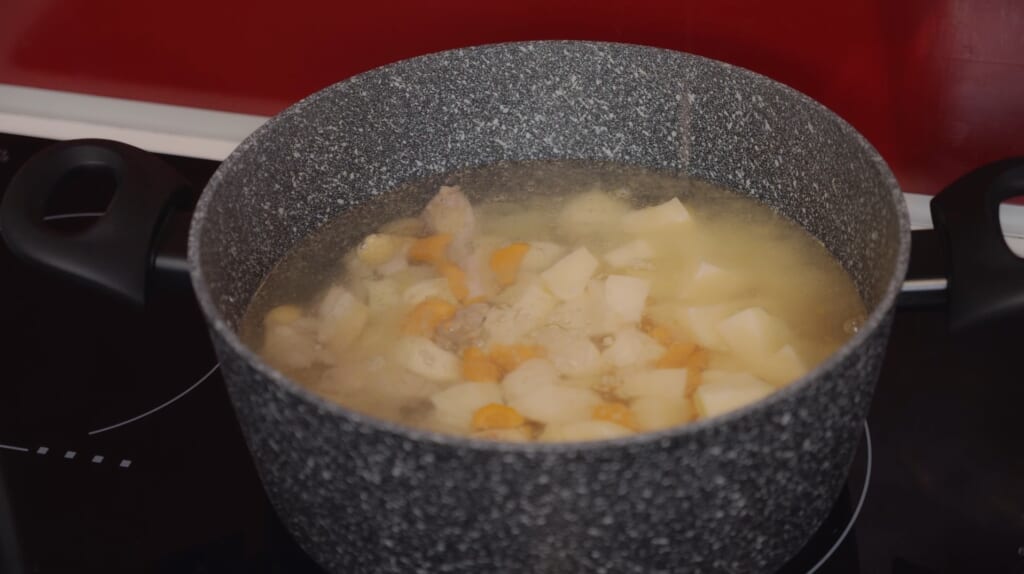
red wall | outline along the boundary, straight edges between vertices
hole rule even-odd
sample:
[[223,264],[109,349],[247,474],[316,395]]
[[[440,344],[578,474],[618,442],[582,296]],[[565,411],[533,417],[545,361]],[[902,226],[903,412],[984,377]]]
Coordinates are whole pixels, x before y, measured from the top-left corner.
[[554,38],[596,39],[650,44],[698,53],[750,68],[789,84],[830,106],[867,136],[893,166],[906,191],[931,193],[963,172],[983,162],[1013,154],[1024,155],[1024,0],[867,0],[839,3],[818,0],[766,1],[671,1],[601,2],[542,0],[459,0],[404,2],[269,2],[258,0],[178,0],[158,4],[136,0],[1,0],[0,5],[0,83],[11,83],[269,115],[314,90],[374,66],[430,51],[495,41]]

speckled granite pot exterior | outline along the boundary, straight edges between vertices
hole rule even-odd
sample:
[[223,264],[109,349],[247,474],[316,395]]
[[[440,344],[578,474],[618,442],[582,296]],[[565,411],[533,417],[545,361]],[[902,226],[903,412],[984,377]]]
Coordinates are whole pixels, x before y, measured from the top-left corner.
[[[859,438],[885,348],[892,308],[908,259],[909,228],[898,186],[879,156],[850,126],[805,96],[748,71],[690,55],[630,45],[570,42],[495,45],[435,54],[387,66],[334,85],[284,111],[246,140],[222,166],[206,189],[194,218],[190,247],[194,286],[208,319],[234,406],[270,499],[301,546],[330,572],[540,572],[771,572],[797,550],[825,516],[839,492]],[[234,330],[250,297],[273,264],[292,246],[333,216],[409,180],[497,161],[540,158],[610,160],[683,172],[744,191],[777,208],[818,236],[852,274],[871,312],[862,332],[823,365],[771,398],[723,417],[682,428],[608,442],[554,445],[494,444],[436,435],[382,423],[318,399],[275,372],[241,344]]]

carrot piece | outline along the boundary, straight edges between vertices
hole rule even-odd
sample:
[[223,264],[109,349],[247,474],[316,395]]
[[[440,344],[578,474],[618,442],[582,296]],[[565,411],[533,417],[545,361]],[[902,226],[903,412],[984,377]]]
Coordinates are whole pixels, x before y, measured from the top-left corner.
[[696,349],[696,345],[691,342],[676,342],[670,344],[667,350],[657,361],[655,365],[658,369],[678,368],[686,366],[689,360],[695,353]]
[[446,250],[452,239],[451,234],[438,234],[416,239],[411,245],[407,253],[407,258],[409,262],[424,263],[432,263],[437,264],[442,263],[445,259]]
[[518,242],[496,250],[492,255],[489,262],[490,267],[495,274],[500,287],[504,287],[512,284],[516,282],[518,271],[522,261],[529,248],[529,244]]
[[498,429],[507,429],[519,427],[525,423],[525,418],[517,411],[511,407],[495,403],[490,403],[478,409],[474,414],[471,423],[473,430],[478,431]]
[[546,353],[544,347],[532,345],[518,345],[493,345],[490,351],[490,359],[506,372],[512,371],[522,363],[532,358],[545,357]]
[[456,265],[446,261],[442,261],[437,265],[438,269],[447,280],[449,288],[455,297],[461,302],[466,302],[469,292],[465,270],[464,271]]
[[436,297],[429,297],[415,306],[406,317],[402,325],[402,333],[412,335],[432,336],[439,325],[451,319],[456,314],[456,306],[449,302]]
[[480,382],[497,382],[500,378],[501,373],[498,365],[491,361],[483,351],[476,347],[467,347],[463,353],[462,374],[465,379],[469,381]]
[[611,422],[623,426],[632,430],[640,430],[634,418],[632,411],[627,405],[620,403],[603,403],[596,406],[593,411],[593,419]]
[[697,348],[690,357],[687,364],[692,365],[700,369],[706,369],[709,365],[710,356],[707,350],[703,348]]
[[656,340],[660,345],[667,347],[671,345],[674,341],[674,336],[672,330],[665,326],[656,323],[645,315],[641,321],[641,327],[644,332]]

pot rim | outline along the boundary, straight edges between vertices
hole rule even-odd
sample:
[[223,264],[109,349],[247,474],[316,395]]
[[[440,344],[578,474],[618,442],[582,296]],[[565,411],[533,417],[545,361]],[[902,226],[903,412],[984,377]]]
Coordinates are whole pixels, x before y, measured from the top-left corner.
[[[259,372],[287,391],[327,413],[415,442],[428,442],[441,446],[498,452],[531,453],[568,453],[609,448],[636,446],[692,435],[732,423],[755,411],[768,408],[797,394],[814,384],[820,376],[857,352],[880,326],[895,303],[908,267],[910,254],[910,228],[909,215],[902,192],[895,177],[877,150],[855,129],[837,114],[816,100],[797,90],[761,74],[739,66],[685,52],[638,44],[575,40],[542,40],[492,43],[434,52],[380,66],[342,80],[305,97],[271,118],[242,141],[220,165],[201,194],[191,221],[188,244],[188,260],[193,290],[210,327],[238,354]],[[853,139],[863,150],[896,204],[899,232],[895,269],[883,294],[858,331],[832,354],[801,377],[764,398],[722,415],[673,427],[613,439],[548,443],[495,441],[441,433],[392,422],[353,410],[318,395],[295,382],[267,363],[231,329],[213,299],[199,263],[199,256],[204,215],[216,198],[216,192],[228,166],[259,142],[275,125],[301,113],[306,104],[328,96],[338,87],[363,76],[378,74],[393,67],[454,53],[470,53],[503,48],[566,44],[614,49],[637,48],[697,59],[721,68],[738,70],[756,81],[770,83],[807,105],[826,112],[836,120],[843,135]]]

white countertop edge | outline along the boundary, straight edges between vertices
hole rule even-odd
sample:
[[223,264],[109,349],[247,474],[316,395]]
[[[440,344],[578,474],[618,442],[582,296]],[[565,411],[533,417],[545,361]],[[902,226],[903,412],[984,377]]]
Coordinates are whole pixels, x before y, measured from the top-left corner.
[[[241,140],[266,121],[268,117],[82,94],[4,84],[0,84],[0,132],[55,139],[100,138],[117,140],[149,151],[222,161]],[[1002,205],[1000,211],[1000,217],[1008,244],[1019,256],[1024,256],[1024,206]],[[913,229],[932,228],[929,204],[931,196],[907,193],[906,197]]]

